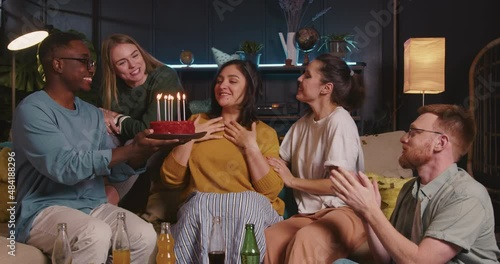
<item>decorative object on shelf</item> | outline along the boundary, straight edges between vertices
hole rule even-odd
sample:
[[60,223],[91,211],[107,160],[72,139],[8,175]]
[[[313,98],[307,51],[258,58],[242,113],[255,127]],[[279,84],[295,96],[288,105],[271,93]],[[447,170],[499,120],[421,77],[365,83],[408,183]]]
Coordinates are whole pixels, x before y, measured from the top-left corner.
[[404,93],[417,94],[422,94],[422,105],[424,105],[424,94],[437,94],[443,92],[445,89],[445,38],[409,38],[404,44]]
[[264,46],[263,44],[258,43],[254,41],[250,41],[246,40],[248,41],[243,41],[240,45],[240,46],[239,50],[244,52],[244,54],[240,54],[240,59],[243,59],[252,61],[258,67],[260,63],[260,58],[262,54],[260,52]]
[[[295,35],[301,24],[305,14],[307,13],[308,8],[315,0],[279,0],[279,4],[284,14],[287,26],[287,37],[285,41],[284,34],[280,32],[279,36],[285,53],[286,59],[291,59],[291,65],[297,65],[298,59],[298,53],[295,44]],[[305,27],[315,21],[329,11],[332,7],[327,7],[322,10],[312,17],[310,21],[303,26]]]
[[222,50],[220,50],[213,47],[211,49],[215,59],[216,63],[218,66],[219,67],[228,61],[241,58],[236,54],[230,55],[221,51]]
[[180,62],[188,67],[194,62],[194,57],[193,53],[189,50],[182,50],[180,54]]
[[321,37],[322,45],[318,48],[318,52],[319,51],[324,48],[328,48],[328,52],[335,56],[339,57],[345,60],[348,54],[357,49],[357,41],[354,40],[354,34],[343,33],[337,34],[334,33],[329,35]]
[[[287,26],[287,32],[296,32],[301,27],[302,21],[309,7],[315,0],[278,0],[279,4],[284,14]],[[331,8],[331,6],[323,9],[311,18],[312,19],[303,26],[305,27],[314,22],[319,18],[327,13]],[[305,9],[303,7],[305,2]]]
[[303,66],[308,65],[309,61],[308,53],[313,50],[317,43],[319,39],[320,38],[319,33],[314,27],[305,27],[300,29],[299,29],[295,36],[295,41],[300,50],[304,51],[304,55]]
[[294,32],[288,32],[286,42],[283,35],[283,33],[279,32],[279,36],[284,50],[286,59],[292,60],[291,61],[290,65],[294,66],[297,65],[298,58],[298,54],[297,49],[295,45],[295,37],[296,33]]

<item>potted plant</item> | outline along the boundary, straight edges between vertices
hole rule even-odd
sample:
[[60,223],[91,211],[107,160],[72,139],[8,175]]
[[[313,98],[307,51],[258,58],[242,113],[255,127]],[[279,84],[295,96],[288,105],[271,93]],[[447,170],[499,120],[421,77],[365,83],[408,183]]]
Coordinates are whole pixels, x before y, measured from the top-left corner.
[[243,41],[240,45],[240,46],[239,50],[243,52],[244,53],[240,53],[240,59],[245,60],[249,60],[253,62],[258,66],[260,62],[261,51],[264,45],[253,41],[250,41],[246,40],[248,41]]
[[358,48],[357,47],[357,42],[353,39],[354,35],[346,33],[339,34],[331,34],[326,36],[320,37],[323,43],[318,49],[318,51],[324,47],[328,47],[328,51],[332,54],[341,58],[346,59],[347,54]]

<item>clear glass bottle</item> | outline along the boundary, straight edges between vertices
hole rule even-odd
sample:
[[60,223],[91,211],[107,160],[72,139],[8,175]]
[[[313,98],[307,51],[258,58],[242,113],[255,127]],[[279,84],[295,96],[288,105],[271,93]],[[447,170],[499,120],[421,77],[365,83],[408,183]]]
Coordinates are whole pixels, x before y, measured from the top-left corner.
[[240,252],[241,260],[242,264],[259,264],[260,262],[260,253],[255,236],[254,229],[254,224],[246,224],[244,241]]
[[218,216],[214,216],[213,219],[211,234],[209,240],[208,254],[209,258],[209,264],[225,264],[225,242],[222,229],[221,218]]
[[113,264],[130,264],[130,245],[126,227],[125,220],[125,212],[117,212],[117,222],[115,231],[114,236],[112,248],[113,252]]
[[58,234],[54,243],[51,259],[53,264],[72,264],[72,253],[67,234],[66,229],[66,223],[58,223],[57,228]]
[[174,249],[174,243],[175,245],[174,239],[171,233],[170,227],[170,223],[166,222],[161,222],[161,231],[159,235],[157,240],[158,252],[156,258],[156,264],[175,264],[176,260]]

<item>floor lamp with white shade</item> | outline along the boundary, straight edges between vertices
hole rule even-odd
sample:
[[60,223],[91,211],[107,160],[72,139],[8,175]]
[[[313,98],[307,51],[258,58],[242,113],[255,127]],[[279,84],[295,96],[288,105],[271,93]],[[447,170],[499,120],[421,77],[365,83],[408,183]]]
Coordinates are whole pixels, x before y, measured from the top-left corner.
[[409,38],[404,44],[404,93],[422,94],[422,106],[425,103],[424,98],[425,94],[436,94],[444,92],[445,88],[445,38]]
[[15,55],[16,51],[24,49],[32,46],[37,44],[43,40],[44,38],[48,36],[48,32],[43,30],[39,31],[36,31],[25,34],[18,37],[9,43],[7,47],[9,50],[13,51],[12,58],[11,86],[12,88],[12,116],[14,115],[15,105],[15,95],[16,89],[15,84],[16,80],[15,65]]

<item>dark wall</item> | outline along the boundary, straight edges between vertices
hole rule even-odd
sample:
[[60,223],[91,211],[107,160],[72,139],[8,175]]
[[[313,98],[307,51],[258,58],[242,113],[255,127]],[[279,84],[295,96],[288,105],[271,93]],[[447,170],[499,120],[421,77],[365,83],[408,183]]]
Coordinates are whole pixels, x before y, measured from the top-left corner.
[[[234,53],[242,41],[251,40],[263,43],[264,47],[261,63],[284,63],[285,55],[278,35],[280,31],[286,35],[286,25],[283,13],[277,0],[214,0],[167,1],[147,0],[139,2],[130,0],[86,0],[50,0],[44,9],[43,1],[7,0],[4,2],[22,6],[30,20],[39,20],[40,13],[46,13],[45,23],[62,30],[75,29],[85,34],[98,49],[101,41],[110,34],[119,32],[131,35],[146,49],[159,59],[168,64],[179,64],[179,54],[183,49],[191,50],[194,54],[196,63],[215,63],[210,47],[215,47],[227,53]],[[383,29],[373,16],[373,12],[379,12],[387,8],[384,1],[361,0],[357,1],[343,1],[315,0],[308,8],[302,23],[315,27],[323,36],[332,33],[360,33],[360,49],[351,55],[347,60],[364,62],[368,65],[365,69],[367,99],[363,111],[366,119],[370,118],[380,101],[381,77],[381,48],[382,40],[381,33]],[[312,23],[308,23],[314,15],[330,6],[333,7],[330,11]],[[312,52],[309,58],[313,58],[320,52]],[[302,61],[302,52],[299,56],[299,61]]]
[[[497,12],[500,8],[500,1],[494,0],[466,1],[454,1],[448,0],[432,1],[401,0],[402,10],[400,14],[399,25],[399,65],[403,65],[403,44],[409,37],[446,37],[445,82],[445,92],[435,95],[425,95],[425,104],[438,103],[448,103],[468,106],[468,76],[469,68],[475,56],[486,44],[500,36],[500,17]],[[398,85],[399,108],[397,113],[399,129],[407,129],[417,115],[416,111],[421,104],[421,95],[410,94],[406,95],[402,94],[403,86],[403,70],[400,66],[398,73],[399,80]]]
[[[402,94],[403,64],[403,42],[410,37],[428,37],[437,36],[446,38],[446,91],[442,94],[426,96],[426,103],[450,103],[463,104],[468,94],[468,69],[476,53],[490,41],[500,36],[500,16],[494,14],[499,8],[499,0],[485,0],[462,3],[450,0],[433,1],[401,0],[398,15],[397,46],[393,45],[393,0],[365,0],[343,1],[317,0],[312,3],[304,17],[304,21],[308,21],[319,11],[331,5],[332,10],[310,25],[314,25],[322,35],[343,32],[355,33],[361,48],[347,59],[367,63],[364,73],[367,98],[361,112],[368,124],[365,130],[378,132],[392,128],[394,121],[397,129],[406,129],[416,116],[416,110],[421,103],[420,95],[406,95]],[[236,51],[240,42],[247,39],[261,42],[265,45],[261,63],[283,63],[285,56],[277,33],[286,31],[285,20],[277,0],[204,0],[174,1],[146,0],[142,1],[122,0],[3,0],[4,9],[11,6],[11,12],[4,15],[2,27],[3,33],[2,39],[6,39],[21,28],[29,30],[32,24],[49,24],[61,30],[75,29],[85,34],[98,49],[101,41],[110,34],[119,32],[131,35],[157,58],[168,64],[178,64],[178,57],[182,49],[192,50],[195,56],[195,63],[215,63],[210,48],[215,47],[227,53]],[[394,86],[394,66],[392,54],[396,48],[398,56],[397,82]],[[394,95],[397,99],[395,120],[392,114]],[[317,56],[313,51],[311,58]]]

